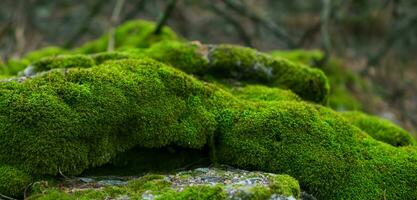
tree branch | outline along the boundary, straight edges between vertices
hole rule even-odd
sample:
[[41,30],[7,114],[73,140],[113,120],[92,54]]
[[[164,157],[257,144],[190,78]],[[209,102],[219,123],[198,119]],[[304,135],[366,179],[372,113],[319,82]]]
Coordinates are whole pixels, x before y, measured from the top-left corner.
[[252,21],[261,25],[268,30],[273,34],[285,44],[290,48],[296,48],[297,46],[290,38],[287,33],[273,22],[250,11],[243,5],[237,3],[232,0],[223,0],[226,6],[233,10],[237,13],[243,16],[245,16],[252,20]]
[[157,26],[156,27],[153,33],[157,35],[161,33],[162,29],[165,25],[169,17],[174,9],[177,2],[177,0],[171,0],[168,4],[165,10],[160,16],[158,20]]
[[252,39],[245,29],[238,20],[232,17],[232,16],[226,13],[228,12],[218,6],[217,4],[213,3],[209,3],[211,10],[220,16],[225,20],[232,25],[245,45],[249,47],[253,47],[252,40]]

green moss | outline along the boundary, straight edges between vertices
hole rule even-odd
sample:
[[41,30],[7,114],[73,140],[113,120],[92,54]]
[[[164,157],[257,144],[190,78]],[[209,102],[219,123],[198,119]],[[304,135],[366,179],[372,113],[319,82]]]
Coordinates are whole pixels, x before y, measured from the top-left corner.
[[[181,147],[201,149],[207,143],[207,139],[214,133],[216,123],[214,114],[208,111],[204,106],[207,93],[204,89],[203,84],[179,71],[147,59],[139,61],[131,60],[120,62],[112,62],[105,65],[86,69],[70,69],[65,73],[54,70],[20,83],[13,81],[2,83],[0,87],[2,91],[0,98],[1,121],[0,130],[2,141],[0,145],[0,162],[21,167],[32,174],[56,174],[60,168],[64,174],[77,174],[90,167],[97,166],[108,162],[119,152],[125,151],[137,145],[145,147],[160,147],[170,145],[176,145]],[[21,146],[20,151],[13,151],[13,146]],[[21,139],[15,140],[16,135]]]
[[[78,174],[87,169],[110,162],[117,154],[136,147],[157,148],[171,146],[200,150],[209,146],[213,161],[249,169],[288,174],[297,179],[305,190],[321,199],[375,199],[383,197],[390,199],[413,199],[417,194],[417,151],[407,148],[394,147],[375,140],[348,122],[339,114],[326,107],[301,101],[252,101],[241,99],[213,85],[202,82],[183,72],[150,59],[111,61],[89,68],[71,68],[66,71],[52,70],[22,81],[0,82],[0,163],[21,169],[32,175],[55,175],[59,170],[68,175]],[[214,72],[218,69],[245,69],[251,66],[250,61],[236,56],[246,54],[257,62],[269,63],[281,71],[270,85],[283,81],[289,87],[311,89],[316,83],[304,85],[306,76],[308,80],[325,80],[321,72],[301,67],[284,60],[276,60],[252,50],[226,46],[211,49],[209,71]],[[281,190],[287,192],[289,188],[277,186]],[[254,80],[264,77],[259,73]],[[297,192],[290,186],[293,195]],[[223,52],[225,57],[218,60]]]
[[118,60],[131,58],[132,57],[128,54],[120,52],[101,52],[103,53],[92,54],[91,57],[95,62],[97,64],[101,64],[107,61],[114,60]]
[[270,177],[270,183],[269,187],[270,187],[272,193],[276,194],[280,194],[289,197],[289,196],[293,196],[294,198],[299,199],[301,191],[298,181],[292,177],[287,175],[278,175]]
[[206,70],[208,64],[208,60],[204,56],[203,54],[198,51],[198,46],[194,44],[188,43],[183,43],[170,41],[168,42],[161,42],[157,44],[146,50],[145,54],[150,57],[164,63],[171,65],[188,73],[197,74],[201,73]]
[[[161,41],[175,40],[179,40],[179,38],[170,28],[166,27],[163,28],[160,34],[157,35],[153,34],[156,25],[153,22],[141,20],[135,20],[124,23],[115,29],[115,49],[121,49],[134,47],[135,48],[146,48],[151,46],[151,45]],[[100,38],[94,41],[86,43],[86,44],[74,50],[75,53],[93,53],[106,52],[108,44],[108,39],[109,35],[105,34]]]
[[[401,149],[393,149],[375,142],[357,129],[353,128],[333,112],[325,108],[300,102],[280,101],[249,103],[239,103],[238,99],[228,98],[227,94],[210,87],[172,68],[166,67],[150,60],[137,61],[127,60],[123,61],[108,62],[104,65],[85,69],[71,69],[64,75],[56,70],[21,83],[9,82],[2,84],[1,108],[3,113],[1,130],[3,141],[0,145],[2,162],[23,167],[32,173],[56,174],[58,168],[67,174],[76,174],[92,166],[108,162],[113,155],[137,145],[151,147],[157,147],[173,144],[188,148],[201,148],[208,143],[207,139],[217,129],[218,133],[217,156],[219,162],[232,164],[249,169],[257,169],[278,172],[285,172],[298,178],[310,192],[317,192],[318,197],[332,198],[344,195],[363,193],[367,197],[378,195],[385,189],[396,195],[410,194],[414,178],[405,176],[400,190],[389,189],[400,187],[389,172],[376,171],[375,165],[391,169],[393,173],[409,169],[395,167],[394,163],[401,162],[400,158],[409,156],[410,170],[415,168],[415,154],[405,154]],[[10,151],[10,146],[23,146],[18,153]],[[349,174],[357,179],[346,182],[345,174]],[[382,178],[387,185],[377,185]],[[21,136],[19,140],[11,140],[17,135]],[[32,156],[34,150],[43,152]],[[370,158],[364,159],[363,154]],[[216,128],[218,121],[220,126]]]
[[32,64],[34,73],[35,72],[39,72],[57,68],[86,68],[94,66],[95,64],[94,60],[90,57],[85,55],[58,55],[60,56],[49,57],[41,59],[37,61]]
[[338,114],[327,108],[302,102],[286,101],[276,102],[258,102],[251,105],[247,102],[246,106],[237,110],[233,109],[225,110],[221,117],[223,120],[217,146],[217,159],[224,163],[232,164],[245,169],[255,169],[288,174],[300,181],[301,187],[321,199],[372,199],[379,198],[386,194],[386,199],[395,198],[412,199],[415,192],[415,181],[417,177],[413,172],[417,167],[417,158],[415,153],[378,142],[348,123]]
[[259,100],[264,101],[301,101],[301,100],[297,95],[290,91],[277,88],[272,88],[260,85],[248,85],[244,87],[236,87],[231,89],[232,94],[233,94],[242,99],[250,100],[253,101],[257,101]]
[[28,200],[64,200],[72,200],[74,199],[69,196],[71,195],[65,194],[67,193],[61,191],[57,189],[51,189],[42,194],[34,195],[29,197]]
[[352,110],[362,110],[362,105],[356,96],[357,96],[357,93],[370,93],[369,89],[365,82],[359,76],[344,68],[342,63],[338,59],[333,57],[323,66],[319,65],[324,56],[322,52],[318,50],[308,50],[298,49],[300,50],[284,51],[274,51],[269,53],[274,57],[279,58],[285,58],[290,60],[294,62],[306,64],[306,65],[321,69],[325,73],[329,80],[331,87],[330,93],[328,97],[329,101],[329,106],[334,109],[339,111]]
[[277,50],[269,52],[273,57],[285,58],[292,61],[302,63],[309,66],[315,66],[322,60],[324,56],[323,54],[324,53],[319,50],[314,50],[296,49],[298,50],[284,51],[286,50],[281,51],[277,51]]
[[183,43],[172,41],[168,41],[159,43],[144,51],[135,51],[140,55],[144,55],[157,60],[171,65],[188,73],[200,75],[205,75],[209,74],[217,78],[229,78],[250,83],[259,83],[291,90],[297,94],[303,99],[324,104],[327,102],[327,95],[329,91],[329,87],[326,76],[320,70],[311,68],[300,64],[293,63],[285,59],[279,58],[274,59],[268,55],[249,48],[230,45],[207,45]]
[[160,193],[165,191],[169,189],[171,185],[171,183],[165,180],[164,181],[164,176],[158,175],[147,175],[137,179],[129,182],[127,187],[128,187],[130,191],[132,191],[135,193],[141,194],[146,191],[153,191],[156,193]]
[[352,112],[342,112],[343,117],[356,126],[362,130],[367,133],[375,139],[386,143],[395,146],[400,146],[415,145],[416,141],[412,138],[411,134],[406,131],[400,127],[387,120],[383,119],[373,116],[368,115],[364,113],[356,111]]
[[8,60],[5,64],[1,65],[0,66],[0,73],[3,75],[16,75],[27,67],[33,62],[40,59],[45,57],[57,55],[65,52],[65,50],[61,48],[50,46],[52,47],[48,47],[33,51],[25,55],[23,58],[19,59],[12,59]]
[[171,190],[164,193],[159,196],[156,197],[157,200],[211,200],[221,200],[226,199],[227,195],[225,191],[222,186],[218,185],[213,186],[207,185],[198,185],[196,186],[192,186],[185,188],[182,192],[178,192]]
[[0,194],[13,197],[18,196],[23,196],[22,190],[23,191],[30,183],[30,177],[25,173],[19,170],[12,167],[1,165],[0,166]]

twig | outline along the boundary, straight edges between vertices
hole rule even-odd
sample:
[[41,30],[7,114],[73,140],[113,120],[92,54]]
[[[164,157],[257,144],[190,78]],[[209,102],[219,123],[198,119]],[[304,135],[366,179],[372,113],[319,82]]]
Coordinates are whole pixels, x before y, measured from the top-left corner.
[[170,1],[167,6],[165,10],[160,16],[156,27],[153,33],[157,35],[161,33],[162,29],[165,25],[169,17],[174,9],[177,2],[177,0],[170,0]]
[[114,8],[110,22],[111,23],[110,26],[108,45],[107,51],[113,51],[115,48],[115,27],[117,24],[119,20],[120,14],[124,4],[125,0],[116,0],[116,4]]
[[27,199],[28,197],[27,192],[30,187],[35,183],[33,182],[31,183],[27,186],[25,187],[24,194],[24,199]]
[[82,20],[81,24],[78,28],[74,35],[70,37],[70,39],[65,42],[64,47],[68,48],[73,46],[74,43],[83,35],[87,32],[89,28],[93,18],[98,14],[105,3],[104,3],[100,0],[96,0],[91,8],[91,11],[86,18]]
[[320,65],[325,65],[327,62],[330,56],[331,44],[329,30],[329,23],[331,8],[331,0],[323,0],[322,3],[323,8],[322,10],[320,22],[321,26],[320,28],[321,38],[321,48],[322,48],[324,52],[324,56],[322,60],[320,61]]
[[252,40],[250,36],[245,29],[238,20],[234,18],[216,4],[214,3],[209,3],[209,5],[212,11],[219,15],[223,18],[233,26],[240,37],[245,44],[246,46],[253,47]]
[[12,198],[2,194],[0,194],[0,199],[5,198],[3,199],[12,200],[17,200],[17,199]]
[[261,25],[271,32],[273,34],[285,44],[290,48],[296,48],[297,46],[290,38],[286,32],[280,27],[270,20],[258,15],[254,12],[250,12],[244,5],[242,5],[230,0],[223,0],[226,6],[243,16],[245,16],[252,20],[252,21]]
[[70,178],[63,174],[60,168],[58,168],[58,171],[59,173],[64,179],[69,180],[70,180]]

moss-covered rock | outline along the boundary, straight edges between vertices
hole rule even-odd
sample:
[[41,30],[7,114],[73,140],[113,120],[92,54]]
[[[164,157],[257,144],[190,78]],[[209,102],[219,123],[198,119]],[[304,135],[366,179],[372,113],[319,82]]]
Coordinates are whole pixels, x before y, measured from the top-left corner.
[[400,146],[415,145],[416,142],[409,133],[400,127],[387,120],[375,116],[371,116],[361,112],[355,111],[349,112],[342,112],[343,117],[356,126],[362,130],[367,133],[375,139],[386,143],[395,146]]
[[417,176],[414,172],[417,168],[417,151],[395,147],[377,141],[346,121],[342,116],[328,108],[301,101],[252,101],[241,99],[213,85],[204,83],[178,70],[149,59],[111,61],[89,68],[71,68],[64,72],[60,70],[52,70],[21,82],[11,81],[1,83],[0,110],[0,162],[20,169],[32,175],[56,174],[60,171],[65,174],[78,174],[89,168],[107,163],[117,154],[137,146],[153,148],[171,145],[192,149],[201,149],[211,145],[213,161],[234,165],[247,169],[254,169],[288,174],[298,179],[304,189],[320,198],[331,199],[373,199],[382,197],[391,198],[412,199],[416,194]]
[[[155,174],[148,174],[138,178],[122,178],[117,181],[105,177],[83,178],[79,180],[88,180],[88,183],[72,179],[71,184],[61,184],[59,189],[56,187],[47,187],[37,192],[32,194],[30,199],[49,199],[53,198],[82,199],[104,199],[108,198],[115,199],[177,199],[181,200],[194,199],[216,199],[220,200],[233,199],[251,200],[254,199],[265,200],[277,198],[284,200],[299,199],[300,189],[298,182],[293,178],[287,175],[279,175],[261,172],[251,172],[224,166],[220,168],[211,167],[209,168],[197,168],[193,170],[181,171],[174,174],[167,174],[163,175]],[[108,183],[114,183],[110,186]]]
[[[257,83],[291,90],[305,100],[326,104],[329,91],[329,85],[326,77],[320,70],[314,69],[300,64],[296,64],[284,59],[274,58],[266,54],[248,48],[230,45],[207,45],[170,41],[166,41],[154,45],[146,50],[134,49],[130,49],[123,53],[104,53],[93,55],[93,59],[101,63],[107,60],[115,60],[127,58],[134,58],[149,57],[165,63],[191,74],[202,75],[210,75],[217,78],[230,78],[248,83]],[[75,65],[88,66],[93,65],[91,59],[81,55],[72,55],[47,58],[35,63],[35,71],[41,71],[45,69],[75,67]],[[75,61],[77,57],[80,57],[79,62]]]

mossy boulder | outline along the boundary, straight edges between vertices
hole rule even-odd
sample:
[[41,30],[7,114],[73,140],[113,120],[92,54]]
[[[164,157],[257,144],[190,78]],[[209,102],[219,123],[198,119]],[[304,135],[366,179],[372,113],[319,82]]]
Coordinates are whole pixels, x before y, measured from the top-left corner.
[[416,194],[417,176],[414,172],[417,168],[417,152],[409,148],[405,149],[384,144],[374,139],[364,132],[352,125],[339,114],[326,107],[302,101],[252,101],[239,98],[211,84],[205,83],[174,68],[149,59],[107,61],[103,64],[89,68],[54,69],[22,81],[7,81],[0,84],[1,93],[0,100],[0,132],[1,136],[0,151],[0,163],[12,166],[32,175],[55,175],[60,171],[65,174],[78,174],[89,168],[107,163],[118,153],[136,147],[156,148],[172,145],[190,149],[201,149],[209,146],[212,162],[229,164],[246,169],[252,169],[288,174],[298,179],[303,188],[319,198],[332,199],[372,199],[384,197],[390,198],[412,199]]
[[235,199],[249,200],[254,199],[265,200],[278,198],[283,200],[300,199],[300,187],[297,181],[293,178],[287,175],[280,175],[262,172],[253,172],[242,170],[232,168],[228,166],[219,166],[221,167],[199,168],[174,173],[164,174],[149,174],[139,177],[130,178],[122,177],[103,177],[85,178],[73,179],[71,184],[62,183],[59,188],[55,186],[51,186],[43,188],[32,195],[29,199],[50,199],[54,198],[59,199],[104,199],[108,198],[115,199],[149,199],[170,200],[205,199],[209,200],[216,199],[220,200]]

